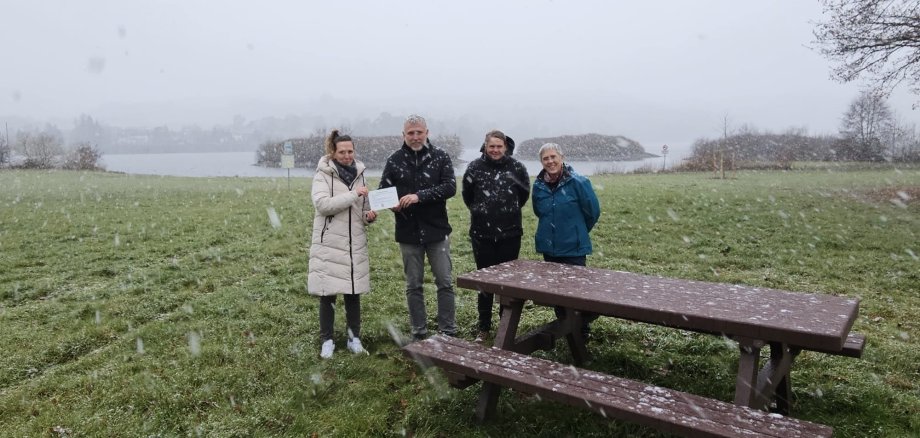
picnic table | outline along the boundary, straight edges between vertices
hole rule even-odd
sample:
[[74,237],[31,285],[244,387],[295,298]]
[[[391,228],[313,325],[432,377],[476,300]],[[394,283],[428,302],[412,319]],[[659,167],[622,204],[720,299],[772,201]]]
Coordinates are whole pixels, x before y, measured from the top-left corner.
[[[774,403],[779,413],[788,414],[791,389],[790,371],[797,356],[803,349],[859,358],[865,344],[864,336],[850,332],[859,310],[859,299],[829,295],[791,292],[766,288],[678,279],[539,261],[516,260],[458,276],[458,287],[496,294],[504,307],[491,353],[509,354],[503,362],[485,361],[472,365],[477,352],[473,346],[446,340],[406,347],[409,354],[430,359],[446,370],[451,384],[460,388],[484,380],[477,415],[482,421],[493,413],[502,385],[553,397],[570,382],[558,381],[559,371],[550,363],[531,364],[529,354],[540,349],[553,349],[557,339],[566,339],[576,366],[587,360],[587,350],[580,331],[582,312],[590,312],[606,316],[727,337],[738,342],[739,361],[733,405],[663,388],[642,384],[630,390],[620,388],[619,393],[636,395],[650,388],[672,400],[690,400],[690,414],[699,414],[700,406],[711,406],[713,411],[725,414],[727,419],[718,426],[686,425],[688,414],[671,402],[664,404],[670,408],[637,413],[628,402],[605,402],[592,392],[600,385],[608,385],[610,376],[572,385],[561,401],[601,406],[621,413],[623,418],[694,436],[706,429],[705,436],[722,436],[718,430],[729,431],[726,436],[738,435],[737,426],[753,424],[758,413]],[[539,305],[564,307],[567,317],[554,320],[519,337],[518,327],[527,300]],[[792,425],[784,425],[779,436],[798,436],[788,431],[809,430],[802,436],[830,434],[830,427],[800,421]],[[542,370],[519,382],[511,378],[525,363]],[[761,368],[760,351],[769,346],[769,356]],[[443,352],[446,344],[453,345],[455,356],[447,357]],[[626,389],[635,383],[621,378],[617,384]],[[773,417],[763,425],[770,430],[779,420]],[[688,416],[710,420],[715,413]],[[803,426],[822,426],[821,433]],[[457,353],[458,348],[467,348],[467,354]]]

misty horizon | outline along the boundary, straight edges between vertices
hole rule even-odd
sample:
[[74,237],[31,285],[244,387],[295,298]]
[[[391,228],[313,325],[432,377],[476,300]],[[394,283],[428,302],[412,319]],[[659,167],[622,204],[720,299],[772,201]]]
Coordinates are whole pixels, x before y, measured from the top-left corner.
[[79,115],[91,116],[97,123],[110,127],[148,129],[166,127],[173,131],[194,127],[206,130],[216,127],[230,127],[242,121],[243,125],[262,120],[294,118],[313,121],[309,126],[261,139],[262,141],[277,140],[281,137],[302,137],[333,128],[344,128],[357,135],[400,135],[402,127],[398,120],[390,127],[371,130],[353,129],[363,121],[374,120],[383,114],[399,120],[412,113],[420,113],[430,121],[431,136],[460,135],[466,149],[478,147],[481,134],[491,129],[501,129],[519,141],[535,138],[594,133],[606,135],[620,135],[638,141],[648,152],[656,153],[663,143],[675,149],[687,148],[696,140],[721,136],[726,118],[731,131],[746,127],[777,133],[792,129],[804,129],[809,135],[837,135],[835,125],[820,131],[809,127],[807,123],[791,124],[773,129],[756,121],[734,119],[732,114],[700,109],[659,106],[649,103],[602,96],[579,96],[575,102],[561,102],[550,95],[544,98],[530,97],[490,103],[488,111],[472,112],[472,98],[459,99],[437,107],[429,104],[430,111],[420,112],[410,109],[426,105],[398,104],[388,108],[384,102],[344,100],[327,94],[314,99],[302,101],[273,101],[255,98],[166,101],[155,103],[115,104],[104,105],[94,113],[82,113],[71,118],[41,120],[18,117],[0,117],[0,121],[6,121],[14,132],[18,129],[41,129],[49,123],[62,130],[71,130]]
[[[315,121],[306,130],[349,126],[385,113],[398,118],[417,112],[435,123],[431,135],[460,134],[466,147],[476,147],[476,138],[491,129],[502,129],[516,139],[590,133],[621,135],[637,141],[652,153],[666,143],[678,147],[744,127],[777,133],[796,128],[817,136],[837,134],[841,116],[866,84],[833,82],[830,63],[812,48],[814,23],[823,17],[819,2],[781,1],[761,4],[716,0],[697,2],[664,1],[653,4],[611,4],[604,2],[471,2],[441,5],[412,1],[393,5],[361,1],[345,3],[280,2],[261,5],[232,1],[222,3],[217,11],[211,3],[194,1],[171,4],[125,4],[91,0],[82,3],[56,2],[53,8],[31,3],[13,3],[6,8],[0,39],[17,42],[5,48],[6,66],[0,73],[0,120],[12,129],[41,128],[50,123],[65,131],[83,114],[106,126],[130,128],[227,126],[237,122],[294,116]],[[902,123],[915,124],[919,114],[911,108],[918,99],[902,87],[895,90],[888,101]],[[449,121],[454,132],[438,132],[438,121]],[[398,135],[402,129],[397,122],[386,134]]]

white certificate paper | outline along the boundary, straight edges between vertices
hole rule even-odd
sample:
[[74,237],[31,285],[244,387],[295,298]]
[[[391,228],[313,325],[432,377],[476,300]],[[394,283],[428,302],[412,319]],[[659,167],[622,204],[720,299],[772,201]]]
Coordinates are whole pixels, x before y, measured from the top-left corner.
[[390,187],[383,189],[375,190],[368,192],[368,198],[371,209],[377,211],[377,210],[388,209],[397,206],[399,202],[396,187]]

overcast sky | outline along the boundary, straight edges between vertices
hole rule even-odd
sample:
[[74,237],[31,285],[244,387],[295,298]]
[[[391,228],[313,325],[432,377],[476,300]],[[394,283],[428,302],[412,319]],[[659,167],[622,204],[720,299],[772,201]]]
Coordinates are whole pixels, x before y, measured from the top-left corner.
[[[818,0],[754,1],[731,0],[618,2],[608,1],[207,1],[191,0],[169,1],[22,1],[0,0],[0,37],[3,60],[0,76],[0,118],[14,116],[71,121],[82,112],[114,125],[229,124],[234,113],[252,119],[296,113],[324,113],[317,105],[323,95],[352,106],[356,118],[386,111],[403,116],[407,112],[456,117],[468,114],[492,127],[535,125],[534,132],[564,134],[588,130],[637,138],[640,142],[685,141],[719,134],[724,115],[735,125],[745,124],[776,131],[803,126],[813,133],[835,133],[847,104],[858,94],[858,84],[840,84],[829,78],[830,63],[811,48],[813,22],[822,18]],[[889,102],[903,120],[914,123],[920,116],[910,106],[917,98],[900,89]]]

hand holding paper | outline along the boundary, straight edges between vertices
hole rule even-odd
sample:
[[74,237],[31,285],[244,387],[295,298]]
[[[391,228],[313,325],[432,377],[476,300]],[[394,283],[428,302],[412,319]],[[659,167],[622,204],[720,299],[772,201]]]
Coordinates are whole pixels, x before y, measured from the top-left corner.
[[390,187],[383,189],[375,190],[368,192],[368,199],[371,210],[378,210],[396,207],[399,203],[396,187]]

